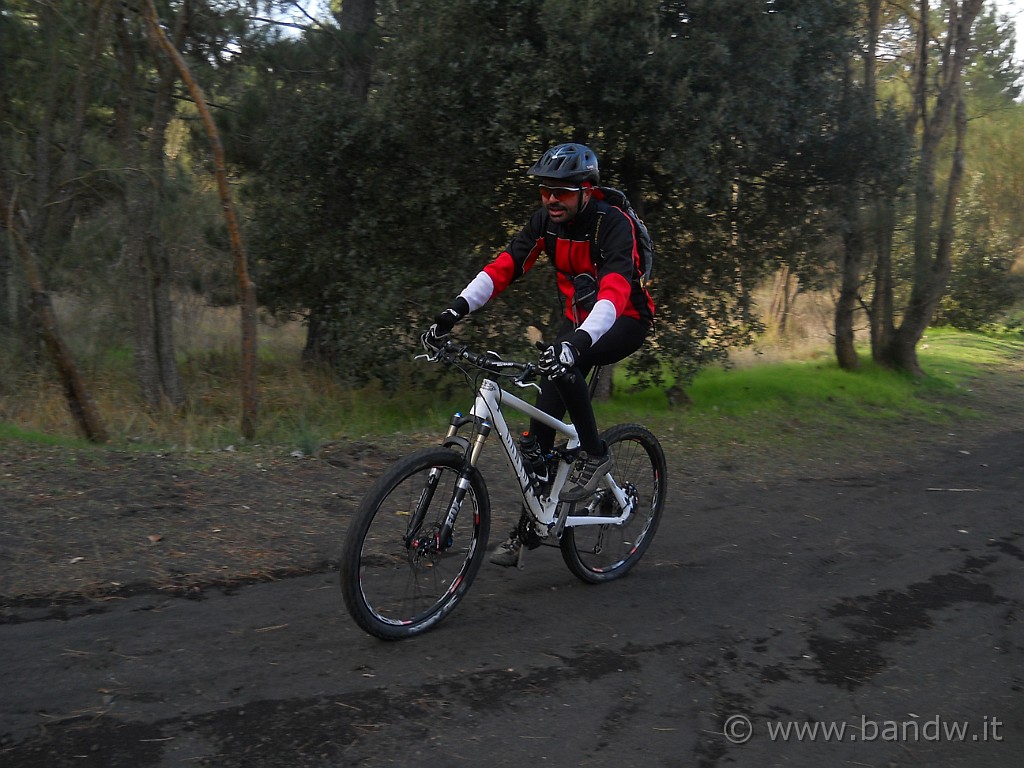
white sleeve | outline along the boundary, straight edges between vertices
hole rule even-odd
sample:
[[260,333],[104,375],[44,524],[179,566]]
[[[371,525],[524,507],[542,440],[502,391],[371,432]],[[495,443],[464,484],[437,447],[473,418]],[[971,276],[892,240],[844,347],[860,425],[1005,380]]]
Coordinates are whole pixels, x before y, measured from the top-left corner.
[[491,277],[482,270],[466,287],[459,295],[466,300],[470,308],[470,312],[474,312],[488,302],[494,293],[494,285]]
[[584,331],[591,337],[592,342],[596,343],[611,327],[616,319],[615,305],[609,300],[601,299],[595,304],[594,308],[579,328]]

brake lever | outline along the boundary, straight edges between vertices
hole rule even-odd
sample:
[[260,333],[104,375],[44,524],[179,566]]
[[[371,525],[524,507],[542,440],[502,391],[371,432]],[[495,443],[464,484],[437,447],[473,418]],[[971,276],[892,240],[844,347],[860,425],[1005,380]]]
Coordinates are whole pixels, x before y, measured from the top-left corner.
[[542,391],[540,385],[533,381],[525,382],[525,377],[536,374],[536,368],[531,365],[530,367],[523,371],[523,373],[513,379],[514,384],[518,387],[523,388],[527,388],[534,387],[538,392]]
[[421,344],[426,352],[423,354],[415,355],[413,360],[418,360],[422,359],[431,362],[436,362],[443,359],[444,355],[451,343],[450,339],[447,339],[438,346],[434,346],[427,341],[427,334],[425,333],[420,338]]

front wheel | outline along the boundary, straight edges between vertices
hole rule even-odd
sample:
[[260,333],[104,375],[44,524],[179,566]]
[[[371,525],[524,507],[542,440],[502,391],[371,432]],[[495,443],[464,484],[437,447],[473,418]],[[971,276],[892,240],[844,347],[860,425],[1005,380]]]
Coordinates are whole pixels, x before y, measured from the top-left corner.
[[[341,556],[340,577],[345,605],[357,624],[368,633],[382,639],[395,640],[413,636],[435,625],[455,607],[466,593],[483,560],[489,529],[490,514],[488,493],[482,477],[474,471],[459,490],[463,456],[447,448],[434,447],[420,450],[396,462],[380,477],[361,502],[351,522]],[[443,527],[454,500],[461,497],[461,506],[450,534]]]
[[[560,542],[561,553],[569,571],[587,583],[602,583],[622,577],[638,562],[650,545],[660,520],[665,500],[667,467],[663,450],[655,436],[645,427],[634,424],[623,424],[610,428],[601,436],[614,456],[613,476],[616,482],[634,501],[633,513],[623,525],[576,526],[565,529]],[[609,490],[601,487],[586,505],[594,514],[615,515],[620,512]],[[579,504],[573,514],[582,514],[584,505]]]

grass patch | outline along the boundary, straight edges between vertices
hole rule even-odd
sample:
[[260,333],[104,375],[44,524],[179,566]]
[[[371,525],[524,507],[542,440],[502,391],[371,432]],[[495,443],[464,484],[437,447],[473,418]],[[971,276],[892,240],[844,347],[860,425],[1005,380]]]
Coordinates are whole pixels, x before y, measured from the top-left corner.
[[[689,407],[671,407],[664,390],[633,390],[620,372],[613,400],[596,405],[599,425],[637,420],[658,432],[716,453],[737,446],[819,443],[841,434],[877,432],[913,422],[935,426],[980,415],[971,392],[972,383],[985,372],[1020,364],[1024,342],[1019,333],[994,336],[933,329],[919,347],[919,358],[927,376],[918,379],[880,368],[866,359],[858,372],[843,371],[824,357],[701,372],[688,389]],[[473,394],[455,371],[441,377],[436,387],[406,385],[398,395],[373,386],[357,390],[342,388],[328,372],[301,367],[294,356],[277,351],[261,359],[259,443],[314,454],[323,443],[402,433],[442,433],[453,410],[469,411]],[[115,354],[89,370],[91,390],[116,447],[165,450],[216,449],[245,444],[238,434],[240,407],[237,351],[225,347],[202,354],[191,354],[181,368],[189,403],[179,412],[152,412],[140,406],[129,359]],[[78,443],[60,388],[43,374],[24,375],[7,394],[0,392],[0,439],[60,445]],[[422,363],[410,363],[407,382],[419,382]],[[509,414],[512,428],[520,427],[518,415]]]
[[[978,375],[982,367],[1003,364],[1024,352],[1024,340],[994,339],[982,335],[943,331],[930,337],[922,345],[918,354],[926,374],[922,379],[880,367],[863,355],[859,371],[842,371],[833,360],[817,355],[808,360],[795,360],[734,368],[712,367],[701,372],[686,390],[689,400],[686,418],[784,419],[797,417],[826,418],[829,412],[840,418],[898,419],[909,414],[940,420],[969,413],[965,384]],[[636,413],[655,416],[671,411],[665,393],[659,390],[631,391],[629,379],[620,375],[616,381],[616,394],[611,402],[598,405],[598,411],[610,417]]]
[[597,405],[598,424],[609,424],[627,419],[645,422],[667,443],[682,448],[696,467],[704,459],[742,468],[748,464],[770,465],[772,455],[782,451],[799,462],[844,461],[851,445],[893,445],[913,442],[920,435],[959,431],[962,426],[992,417],[987,408],[988,401],[972,390],[977,382],[994,371],[1004,371],[1001,381],[1010,383],[1019,372],[1024,340],[944,330],[930,333],[919,347],[919,359],[926,375],[922,379],[885,369],[864,358],[859,371],[843,371],[831,360],[818,355],[809,360],[795,360],[728,369],[714,368],[700,372],[688,389],[689,407],[669,409],[664,392],[632,392],[620,385],[612,402]]
[[930,329],[918,348],[919,362],[930,377],[944,378],[951,377],[956,381],[963,381],[978,375],[979,369],[1005,365],[1009,362],[1020,359],[1024,351],[1024,336],[1016,332],[969,333],[949,328]]
[[843,371],[833,361],[780,363],[741,370],[709,370],[698,376],[689,390],[695,414],[713,414],[740,417],[782,415],[787,416],[805,416],[825,410],[837,411],[845,418],[892,418],[908,413],[922,413],[931,410],[931,404],[920,396],[925,392],[952,392],[955,387],[933,379],[918,381],[908,375],[884,369],[866,360],[857,371]]
[[63,435],[48,434],[22,428],[12,424],[0,421],[0,443],[8,441],[40,446],[63,447],[70,447],[81,448],[89,445],[83,440]]

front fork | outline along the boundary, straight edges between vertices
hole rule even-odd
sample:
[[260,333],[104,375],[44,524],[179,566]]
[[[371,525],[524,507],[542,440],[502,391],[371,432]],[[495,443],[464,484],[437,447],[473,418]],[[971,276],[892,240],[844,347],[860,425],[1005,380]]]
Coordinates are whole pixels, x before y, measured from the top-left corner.
[[[434,496],[442,471],[439,467],[430,471],[425,487],[421,493],[407,531],[405,542],[407,548],[423,549],[425,545],[437,551],[447,550],[453,543],[452,532],[463,502],[471,486],[471,478],[485,441],[491,430],[490,424],[484,420],[455,413],[451,420],[449,430],[443,442],[443,446],[463,448],[465,459],[443,523],[438,531],[432,536],[417,536]],[[476,423],[472,440],[457,436],[458,429],[469,423]]]

